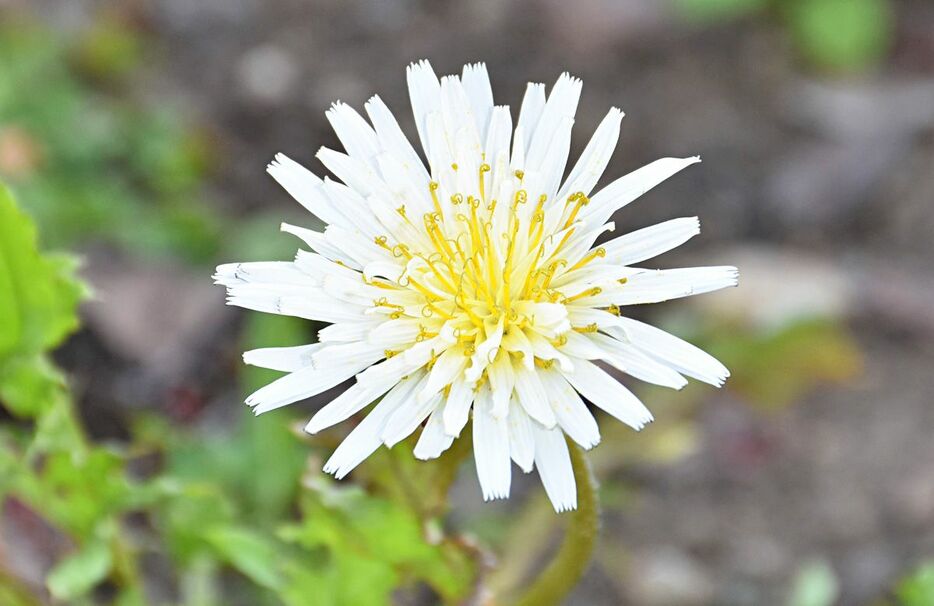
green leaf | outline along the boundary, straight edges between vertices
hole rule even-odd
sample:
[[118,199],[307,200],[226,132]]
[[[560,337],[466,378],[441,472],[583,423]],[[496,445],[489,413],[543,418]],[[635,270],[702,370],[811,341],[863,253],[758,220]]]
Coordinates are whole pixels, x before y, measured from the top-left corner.
[[23,418],[33,418],[53,408],[56,402],[63,398],[67,398],[67,389],[63,376],[48,360],[44,355],[34,354],[10,358],[0,366],[0,398],[6,407],[13,415]]
[[211,547],[207,543],[203,531],[227,522],[233,519],[233,506],[227,496],[216,486],[208,484],[182,484],[176,497],[170,500],[162,510],[158,519],[161,534],[165,536],[171,553],[183,566],[191,566],[198,562]]
[[52,596],[59,600],[72,600],[85,594],[108,576],[112,568],[113,562],[111,552],[107,544],[101,540],[96,540],[87,544],[76,553],[63,560],[52,569],[45,582]]
[[792,587],[792,591],[788,602],[788,606],[831,606],[836,603],[839,592],[839,586],[837,578],[834,572],[826,562],[820,560],[816,560],[807,563],[803,566],[796,576]]
[[934,561],[929,561],[921,566],[912,574],[900,582],[895,591],[899,606],[928,606],[934,603]]
[[[415,580],[424,581],[448,602],[457,603],[468,593],[474,576],[473,563],[461,552],[446,542],[430,543],[420,520],[410,508],[399,502],[369,495],[357,487],[340,487],[322,475],[306,478],[307,492],[303,501],[303,520],[301,524],[284,527],[280,532],[280,537],[314,552],[323,548],[328,556],[314,574],[335,579],[332,600],[328,603],[337,606],[364,604],[386,604],[393,589]],[[335,581],[343,578],[366,578],[366,584],[350,585]],[[303,576],[291,579],[290,586],[310,582]]]
[[784,4],[787,21],[799,51],[818,67],[838,71],[852,71],[864,69],[879,61],[890,48],[893,35],[894,20],[890,4],[887,0],[795,0]]
[[208,531],[205,535],[208,541],[216,550],[219,557],[259,585],[275,590],[281,588],[282,580],[277,564],[278,560],[278,552],[274,543],[262,535],[245,528],[230,526],[218,526]]
[[76,307],[85,293],[84,286],[74,278],[75,262],[67,257],[39,254],[36,230],[30,218],[17,207],[8,189],[0,183],[0,364],[13,355],[32,355],[53,348],[78,326]]
[[54,523],[81,540],[91,540],[99,528],[100,522],[127,509],[132,502],[133,487],[126,478],[121,456],[102,448],[96,448],[84,453],[59,451],[46,454],[41,472],[33,477],[24,478],[17,491],[23,499]]

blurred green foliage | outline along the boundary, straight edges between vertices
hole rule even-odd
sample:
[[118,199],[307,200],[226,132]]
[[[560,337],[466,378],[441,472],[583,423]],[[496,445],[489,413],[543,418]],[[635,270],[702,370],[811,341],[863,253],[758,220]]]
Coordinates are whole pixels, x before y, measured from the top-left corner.
[[894,19],[891,0],[674,0],[676,8],[683,17],[693,22],[708,23],[730,20],[761,12],[774,15],[786,29],[799,54],[814,67],[835,72],[851,72],[867,69],[883,59],[891,46],[894,33]]
[[139,35],[118,21],[103,22],[78,41],[67,43],[54,33],[37,26],[12,20],[0,25],[0,173],[27,201],[27,209],[36,217],[49,244],[64,248],[95,238],[146,254],[175,255],[194,261],[210,261],[217,253],[221,243],[222,222],[204,203],[200,185],[211,162],[211,145],[205,134],[185,124],[169,107],[143,107],[117,85],[144,57]]
[[899,582],[894,591],[896,606],[927,606],[934,603],[934,561],[930,561],[923,564],[915,571]]
[[[0,187],[0,390],[0,404],[17,422],[0,424],[0,500],[6,513],[13,503],[45,521],[70,544],[46,575],[45,589],[54,599],[71,604],[115,603],[127,606],[148,603],[140,562],[143,557],[162,559],[174,572],[180,603],[194,605],[228,604],[234,595],[240,603],[339,606],[388,604],[392,593],[420,582],[430,587],[444,603],[460,603],[473,588],[473,551],[439,531],[440,507],[431,508],[434,487],[448,484],[459,459],[422,468],[414,474],[410,442],[376,457],[376,474],[368,477],[369,492],[356,487],[339,488],[306,460],[316,447],[303,442],[282,412],[241,423],[233,434],[174,429],[161,416],[140,419],[131,449],[120,450],[88,442],[76,415],[66,383],[47,354],[78,326],[76,307],[86,290],[74,277],[71,259],[38,252],[34,223],[15,204],[7,189]],[[304,325],[293,319],[259,316],[244,336],[249,343],[307,339]],[[0,604],[34,604],[45,600],[42,592],[15,583],[5,554],[0,554]],[[161,460],[157,472],[141,475],[130,472],[135,460]],[[269,377],[247,374],[247,389],[265,382]]]
[[730,389],[758,406],[775,409],[790,405],[819,385],[842,383],[856,375],[862,366],[859,348],[845,328],[837,321],[821,318],[796,320],[777,329],[760,332],[744,330],[732,330],[715,329],[710,331],[705,348],[731,368]]
[[787,606],[831,606],[837,603],[839,596],[839,583],[836,575],[831,567],[824,560],[814,560],[805,563],[795,577]]
[[797,48],[804,57],[817,66],[839,71],[857,70],[874,65],[889,49],[892,37],[893,15],[887,0],[798,0],[781,7]]

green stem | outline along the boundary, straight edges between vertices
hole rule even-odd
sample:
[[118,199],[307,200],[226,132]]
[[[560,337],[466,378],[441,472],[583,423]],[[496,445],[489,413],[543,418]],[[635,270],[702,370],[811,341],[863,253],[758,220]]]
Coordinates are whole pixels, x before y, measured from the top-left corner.
[[596,543],[598,532],[600,513],[596,482],[584,452],[573,441],[567,440],[577,487],[577,509],[572,513],[566,529],[563,542],[551,561],[538,577],[515,602],[516,606],[558,606],[576,585],[589,565]]

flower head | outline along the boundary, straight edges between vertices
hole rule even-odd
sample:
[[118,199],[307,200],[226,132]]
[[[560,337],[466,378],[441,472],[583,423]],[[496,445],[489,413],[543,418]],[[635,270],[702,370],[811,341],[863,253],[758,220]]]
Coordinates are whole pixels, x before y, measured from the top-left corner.
[[342,478],[382,444],[391,447],[423,426],[413,454],[422,460],[438,457],[458,437],[470,419],[477,472],[485,500],[509,495],[512,461],[527,473],[535,467],[557,511],[576,507],[576,489],[564,435],[588,450],[600,441],[599,430],[585,400],[638,430],[653,416],[607,369],[613,368],[652,383],[677,389],[686,385],[685,375],[719,386],[730,373],[722,364],[688,343],[627,316],[625,306],[668,300],[736,285],[738,272],[732,266],[661,270],[633,266],[676,247],[700,231],[696,217],[675,219],[594,245],[600,235],[613,229],[612,214],[699,158],[663,158],[619,179],[592,195],[616,145],[623,112],[612,107],[563,182],[581,81],[564,73],[546,98],[544,85],[529,83],[514,127],[508,106],[495,106],[485,65],[467,65],[460,76],[437,78],[429,63],[411,64],[407,76],[418,136],[428,162],[427,168],[383,101],[374,95],[365,105],[369,123],[346,104],[336,103],[326,114],[346,152],[322,148],[316,156],[339,181],[318,177],[281,154],[267,167],[272,176],[327,227],[321,232],[285,224],[281,228],[303,240],[313,252],[300,250],[294,261],[224,264],[214,278],[228,288],[229,304],[328,323],[313,345],[246,351],[246,363],[289,373],[248,397],[247,402],[258,414],[319,394],[354,377],[352,385],[313,416],[305,430],[315,434],[377,402],[326,462],[325,470]]

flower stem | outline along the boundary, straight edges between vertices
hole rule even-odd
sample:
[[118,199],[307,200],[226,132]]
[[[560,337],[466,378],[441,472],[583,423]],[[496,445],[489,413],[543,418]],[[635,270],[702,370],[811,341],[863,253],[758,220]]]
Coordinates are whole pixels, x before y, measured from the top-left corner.
[[577,509],[571,514],[562,544],[547,567],[540,573],[538,577],[515,602],[516,606],[558,606],[580,579],[590,562],[596,543],[598,532],[600,513],[596,482],[584,452],[569,439],[568,445],[577,488]]

